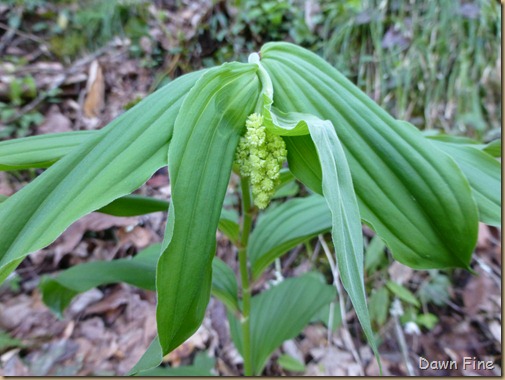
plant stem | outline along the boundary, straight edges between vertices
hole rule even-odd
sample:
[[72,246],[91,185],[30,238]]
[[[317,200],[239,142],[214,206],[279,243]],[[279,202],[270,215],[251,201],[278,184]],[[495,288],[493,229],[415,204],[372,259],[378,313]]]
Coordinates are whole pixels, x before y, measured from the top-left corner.
[[242,209],[242,224],[240,242],[238,255],[239,261],[243,301],[241,322],[243,339],[242,343],[243,347],[244,371],[244,376],[252,376],[252,356],[251,343],[250,320],[251,296],[247,255],[247,246],[252,223],[252,216],[251,197],[248,178],[241,177]]

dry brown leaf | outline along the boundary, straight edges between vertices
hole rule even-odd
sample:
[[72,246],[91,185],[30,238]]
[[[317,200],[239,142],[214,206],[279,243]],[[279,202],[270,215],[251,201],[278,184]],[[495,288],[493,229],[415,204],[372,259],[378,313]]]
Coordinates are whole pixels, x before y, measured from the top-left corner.
[[172,366],[176,367],[180,365],[182,360],[188,357],[196,350],[205,348],[205,345],[210,338],[210,334],[206,327],[202,324],[196,332],[187,340],[180,346],[163,358],[164,362],[169,362]]
[[474,317],[480,311],[492,312],[495,308],[491,295],[499,291],[491,278],[486,274],[481,272],[479,275],[472,277],[462,293],[465,310],[470,317]]
[[482,223],[479,223],[478,230],[478,235],[477,248],[483,250],[488,249],[492,247],[492,235],[487,225]]
[[99,290],[94,288],[87,291],[76,296],[68,308],[68,312],[70,316],[75,316],[83,311],[90,305],[104,298],[104,294]]
[[53,248],[55,253],[54,262],[58,263],[63,255],[70,252],[77,247],[83,236],[86,231],[101,231],[115,226],[120,227],[135,226],[138,222],[138,218],[134,217],[119,217],[98,213],[92,213],[85,216],[74,223],[50,246]]
[[83,107],[83,112],[85,117],[90,118],[97,118],[100,114],[103,108],[104,104],[105,85],[103,73],[101,68],[97,60],[94,60],[90,66],[88,79],[86,91],[86,96]]
[[58,105],[53,104],[50,108],[47,114],[44,122],[36,129],[39,134],[68,132],[72,130],[72,123],[70,119],[66,116],[62,114]]
[[311,350],[311,355],[316,358],[316,363],[313,362],[308,365],[305,375],[308,376],[358,376],[360,373],[360,365],[355,362],[350,352],[342,351],[335,347],[331,346],[329,347],[318,347]]
[[391,278],[391,280],[401,285],[406,283],[406,282],[410,280],[414,272],[412,268],[406,266],[396,261],[394,261],[392,265],[388,268],[388,272]]
[[140,249],[142,249],[146,247],[156,240],[155,234],[150,230],[139,226],[135,226],[131,231],[129,228],[120,229],[116,232],[119,240],[119,245],[123,246],[129,243],[135,246]]
[[0,194],[2,195],[9,196],[13,194],[14,190],[9,180],[7,173],[4,172],[0,172]]

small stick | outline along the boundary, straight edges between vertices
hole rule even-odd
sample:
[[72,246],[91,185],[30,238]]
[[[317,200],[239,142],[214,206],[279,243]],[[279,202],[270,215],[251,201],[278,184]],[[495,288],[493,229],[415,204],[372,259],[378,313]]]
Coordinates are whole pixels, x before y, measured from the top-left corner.
[[[324,239],[322,235],[318,235],[318,238],[329,262],[332,273],[333,279],[333,283],[337,290],[338,294],[342,324],[344,329],[349,332],[348,326],[345,313],[345,305],[343,297],[344,292],[340,282],[338,271],[338,264],[334,261],[329,248]],[[364,370],[359,355],[352,339],[344,339],[347,347],[351,352],[354,359],[360,368],[360,375],[364,377]],[[331,337],[331,326],[329,326],[329,337]]]

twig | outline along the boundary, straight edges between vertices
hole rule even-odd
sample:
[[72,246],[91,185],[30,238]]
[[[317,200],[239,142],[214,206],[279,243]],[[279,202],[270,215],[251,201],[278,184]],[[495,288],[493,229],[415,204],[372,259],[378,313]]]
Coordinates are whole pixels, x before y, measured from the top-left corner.
[[[340,280],[338,272],[338,264],[334,261],[329,248],[324,239],[322,235],[318,235],[318,238],[324,251],[329,263],[333,278],[333,283],[337,290],[340,308],[341,318],[343,327],[349,334],[349,329],[346,318],[345,311],[345,305],[343,296],[344,292]],[[361,360],[356,348],[352,339],[343,339],[347,347],[351,352],[354,359],[359,366],[360,370],[360,375],[364,377],[364,370],[362,366]],[[329,326],[329,332],[328,337],[331,338],[331,326]]]
[[[12,36],[16,34],[22,37],[33,41],[42,46],[46,49],[46,53],[50,51],[49,47],[45,41],[37,36],[30,33],[23,32],[17,29],[12,28],[5,24],[0,22],[0,28],[7,31],[6,35],[4,35],[8,37],[7,38],[4,37],[0,43],[0,53],[4,50],[6,43]],[[4,39],[5,38],[5,42]]]
[[407,346],[404,334],[399,320],[399,316],[400,316],[404,313],[399,300],[396,297],[390,310],[390,314],[392,317],[394,324],[398,342],[399,344],[401,353],[406,366],[407,370],[409,376],[415,376],[415,372],[413,367],[409,359]]

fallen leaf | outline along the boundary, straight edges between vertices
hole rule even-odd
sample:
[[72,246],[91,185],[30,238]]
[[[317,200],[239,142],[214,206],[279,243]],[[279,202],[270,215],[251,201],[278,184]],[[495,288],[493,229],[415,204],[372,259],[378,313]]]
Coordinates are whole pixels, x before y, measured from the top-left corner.
[[57,104],[53,104],[46,115],[45,121],[37,128],[38,134],[57,133],[66,132],[72,131],[72,123],[70,119],[66,116],[62,114]]
[[392,281],[401,285],[405,283],[409,280],[410,280],[414,272],[415,271],[411,268],[400,263],[396,261],[394,261],[392,265],[388,268],[388,272]]
[[72,252],[78,245],[86,231],[100,231],[108,229],[115,226],[119,227],[134,226],[138,223],[138,218],[134,217],[119,217],[98,213],[92,213],[85,216],[74,223],[50,246],[54,249],[54,259],[53,261],[56,265],[60,261],[63,255]]
[[94,60],[90,66],[88,80],[86,90],[86,97],[84,102],[83,111],[85,117],[90,118],[97,118],[100,114],[103,108],[104,104],[105,84],[102,70],[97,60]]

